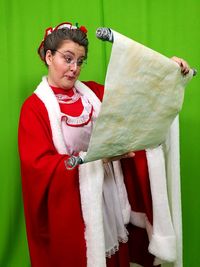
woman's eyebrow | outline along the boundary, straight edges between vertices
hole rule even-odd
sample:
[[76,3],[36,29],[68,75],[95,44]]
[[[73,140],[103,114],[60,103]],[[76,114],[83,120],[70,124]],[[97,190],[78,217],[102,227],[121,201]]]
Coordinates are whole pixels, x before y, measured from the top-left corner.
[[[70,53],[71,55],[75,56],[75,53],[69,50],[67,50],[63,51],[64,55],[66,53]],[[86,55],[82,55],[78,58],[84,58],[85,56]]]
[[69,50],[66,50],[62,52],[65,53],[69,53],[73,55],[75,55],[75,53],[73,53],[73,52]]

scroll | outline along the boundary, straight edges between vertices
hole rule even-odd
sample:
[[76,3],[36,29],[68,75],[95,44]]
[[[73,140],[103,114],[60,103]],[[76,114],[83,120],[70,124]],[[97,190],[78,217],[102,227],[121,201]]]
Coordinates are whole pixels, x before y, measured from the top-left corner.
[[121,34],[111,30],[112,36],[106,39],[114,40],[106,75],[105,84],[105,91],[100,113],[95,124],[91,137],[88,149],[83,158],[71,159],[77,163],[94,161],[100,159],[114,157],[128,152],[146,149],[155,147],[164,142],[168,131],[173,121],[182,108],[184,97],[184,89],[194,74],[192,68],[186,76],[182,75],[179,65],[175,62],[163,55]]

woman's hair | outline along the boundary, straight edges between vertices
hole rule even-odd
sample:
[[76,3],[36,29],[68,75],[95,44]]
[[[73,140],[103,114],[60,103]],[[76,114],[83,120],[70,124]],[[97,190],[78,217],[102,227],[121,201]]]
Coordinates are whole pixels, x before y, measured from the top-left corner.
[[86,32],[82,31],[80,28],[74,29],[64,28],[60,28],[62,29],[57,29],[53,31],[45,37],[44,41],[41,44],[38,50],[40,57],[44,62],[47,50],[51,50],[53,55],[59,48],[60,48],[65,40],[70,40],[76,43],[77,43],[85,48],[85,58],[87,58],[88,48],[89,41],[88,43],[88,41]]

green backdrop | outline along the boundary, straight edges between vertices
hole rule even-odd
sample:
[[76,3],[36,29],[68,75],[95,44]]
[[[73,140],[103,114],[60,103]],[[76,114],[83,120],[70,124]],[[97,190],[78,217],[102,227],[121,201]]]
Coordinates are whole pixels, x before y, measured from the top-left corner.
[[[25,98],[32,92],[46,71],[36,52],[38,46],[43,36],[45,28],[56,25],[64,21],[78,22],[89,29],[90,49],[87,67],[83,71],[80,77],[84,80],[95,80],[100,83],[104,82],[106,66],[108,61],[111,44],[97,40],[95,36],[96,27],[103,26],[110,27],[156,50],[169,57],[176,55],[185,59],[193,66],[200,70],[200,38],[199,34],[200,24],[200,0],[194,0],[110,0],[77,0],[73,1],[55,0],[26,1],[22,0],[0,0],[0,31],[1,35],[0,46],[1,86],[0,97],[1,130],[0,185],[0,267],[30,267],[25,231],[21,193],[19,162],[17,148],[17,130],[20,107]],[[199,212],[200,200],[199,194],[200,186],[199,164],[200,144],[199,140],[200,124],[200,118],[198,111],[200,104],[200,72],[190,83],[186,90],[184,105],[180,115],[181,141],[181,172],[183,219],[184,261],[184,267],[195,267],[200,266],[199,250],[200,246],[199,224],[200,216]]]

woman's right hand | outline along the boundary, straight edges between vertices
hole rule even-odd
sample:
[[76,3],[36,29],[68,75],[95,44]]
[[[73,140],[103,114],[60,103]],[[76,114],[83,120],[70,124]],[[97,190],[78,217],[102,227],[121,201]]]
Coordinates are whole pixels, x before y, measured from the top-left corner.
[[183,74],[184,75],[188,74],[190,69],[190,67],[188,63],[184,60],[181,58],[175,56],[174,55],[171,59],[177,63],[178,63],[179,67],[180,65],[181,71]]

